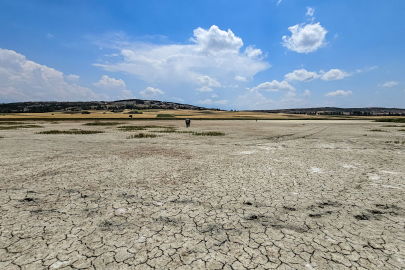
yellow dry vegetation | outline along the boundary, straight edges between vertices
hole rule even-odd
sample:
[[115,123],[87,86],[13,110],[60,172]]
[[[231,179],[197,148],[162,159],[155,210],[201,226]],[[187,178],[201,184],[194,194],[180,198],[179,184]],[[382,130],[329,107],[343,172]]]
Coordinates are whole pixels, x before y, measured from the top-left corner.
[[91,110],[89,114],[83,114],[76,112],[71,113],[67,112],[30,113],[16,113],[0,114],[0,120],[10,120],[37,119],[50,120],[54,119],[59,120],[65,120],[106,119],[129,119],[129,116],[132,115],[132,119],[154,119],[160,114],[173,117],[164,117],[158,119],[183,119],[187,117],[191,119],[205,119],[209,120],[220,119],[248,119],[267,120],[278,119],[282,120],[293,119],[338,119],[342,120],[347,119],[372,119],[385,118],[376,116],[375,117],[353,116],[344,115],[342,116],[320,115],[293,114],[275,113],[236,111],[226,111],[204,110],[180,110],[182,109],[172,110],[166,109],[164,110],[152,109],[150,110],[141,110],[142,114],[134,114],[129,114],[130,109],[123,112],[114,113],[116,112]]

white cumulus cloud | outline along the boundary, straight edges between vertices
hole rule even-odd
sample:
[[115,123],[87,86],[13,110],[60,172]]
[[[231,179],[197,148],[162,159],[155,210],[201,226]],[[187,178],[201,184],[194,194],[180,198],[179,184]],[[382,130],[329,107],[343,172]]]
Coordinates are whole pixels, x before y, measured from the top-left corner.
[[285,81],[279,82],[275,80],[271,81],[273,82],[266,82],[261,84],[257,86],[252,88],[251,91],[256,91],[260,90],[269,91],[295,91],[295,88],[293,87]]
[[100,80],[96,83],[93,83],[94,86],[111,91],[115,94],[115,99],[128,99],[135,98],[135,97],[130,90],[126,89],[126,85],[124,81],[121,79],[110,78],[109,76],[105,75],[103,75]]
[[61,72],[43,65],[27,60],[25,56],[14,51],[0,48],[0,101],[5,102],[34,101],[79,101],[102,100],[110,100],[107,95],[94,93],[91,89],[80,86],[74,83],[72,84],[65,81],[66,76]]
[[194,37],[189,39],[197,44],[195,50],[208,53],[216,54],[225,52],[238,53],[240,48],[244,45],[241,38],[235,36],[233,32],[229,28],[227,32],[219,29],[217,25],[213,25],[208,31],[200,27],[194,30]]
[[396,81],[389,81],[385,82],[382,86],[383,87],[391,88],[392,87],[398,85],[398,82]]
[[311,72],[304,69],[299,69],[301,70],[295,70],[291,73],[286,74],[285,76],[285,80],[288,81],[292,81],[296,80],[301,81],[308,82],[318,78],[320,76],[315,72]]
[[[148,82],[177,83],[183,82],[192,83],[196,83],[196,79],[202,76],[207,76],[216,80],[218,84],[223,84],[227,81],[231,81],[236,75],[246,78],[251,78],[259,72],[269,68],[270,64],[264,61],[260,49],[256,49],[252,46],[241,52],[243,42],[241,38],[236,36],[231,30],[225,31],[214,25],[208,29],[198,28],[194,30],[194,36],[190,39],[193,44],[157,44],[140,42],[122,41],[123,37],[116,37],[110,38],[101,45],[97,43],[101,47],[108,47],[119,52],[123,58],[122,60],[111,58],[115,62],[105,63],[99,63],[93,64],[111,72],[124,72],[136,75],[141,79]],[[213,85],[205,85],[209,87],[218,87]]]
[[328,97],[341,96],[348,96],[353,94],[352,91],[336,90],[338,91],[333,92],[329,92],[326,94],[324,95]]
[[244,77],[240,76],[235,76],[235,80],[237,80],[242,82],[246,82],[248,80]]
[[325,36],[328,31],[323,27],[322,27],[319,22],[314,24],[307,24],[295,25],[288,28],[288,29],[292,34],[290,37],[286,36],[282,36],[283,43],[282,41],[283,46],[290,50],[300,53],[309,53],[315,51],[326,44],[325,40]]
[[153,99],[165,94],[164,92],[159,89],[151,87],[148,87],[144,90],[139,92],[142,97],[142,98],[149,99]]
[[303,96],[310,96],[310,90],[306,89],[302,95]]
[[245,50],[245,55],[246,55],[250,58],[260,58],[262,55],[262,51],[259,49],[255,49],[254,46],[248,46]]
[[77,75],[73,75],[71,74],[67,76],[66,75],[66,79],[72,82],[77,83],[79,82],[80,76]]
[[94,86],[102,88],[121,88],[125,89],[126,87],[126,85],[124,81],[120,79],[110,78],[109,76],[105,75],[103,75],[99,81],[100,82],[94,83],[93,84]]
[[198,84],[210,87],[221,87],[221,85],[218,81],[214,79],[209,77],[210,76],[201,76],[197,78],[197,82]]
[[327,72],[322,74],[321,79],[324,80],[328,81],[335,80],[339,80],[344,78],[348,76],[350,76],[353,74],[347,73],[345,71],[338,69],[331,69],[331,70]]

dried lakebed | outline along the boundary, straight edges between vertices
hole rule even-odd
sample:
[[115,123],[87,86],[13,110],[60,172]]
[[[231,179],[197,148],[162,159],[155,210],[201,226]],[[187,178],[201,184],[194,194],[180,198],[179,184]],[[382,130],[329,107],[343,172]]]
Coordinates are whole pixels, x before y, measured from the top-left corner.
[[[126,139],[131,133],[121,131],[115,126],[84,126],[84,122],[65,122],[54,124],[42,122],[29,122],[44,127],[0,130],[0,269],[405,269],[405,143],[405,133],[370,121],[235,121],[193,121],[188,130],[182,121],[133,121],[124,125],[175,125],[178,131],[218,131],[226,134],[218,137],[196,136],[186,133],[153,133],[159,137]],[[37,134],[38,131],[71,129],[105,131],[97,134]],[[388,132],[373,132],[372,129],[381,129]]]

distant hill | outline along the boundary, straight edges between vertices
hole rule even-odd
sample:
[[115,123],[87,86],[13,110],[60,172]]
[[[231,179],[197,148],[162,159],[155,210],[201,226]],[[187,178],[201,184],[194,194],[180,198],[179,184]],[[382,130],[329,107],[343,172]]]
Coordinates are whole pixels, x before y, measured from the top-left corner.
[[[157,109],[177,109],[200,110],[208,110],[207,108],[186,104],[153,100],[131,99],[126,100],[110,101],[71,102],[58,102],[54,101],[46,102],[26,102],[6,103],[0,104],[0,113],[11,113],[28,112],[37,113],[59,111],[72,111],[97,110],[122,111],[126,109],[134,110]],[[212,110],[220,110],[218,109],[209,109]]]
[[360,108],[349,108],[327,107],[318,107],[314,108],[304,108],[290,109],[268,110],[249,110],[247,111],[254,112],[276,113],[295,114],[322,115],[346,115],[367,116],[377,116],[379,115],[386,116],[390,115],[395,116],[405,116],[405,109],[397,108],[370,107]]

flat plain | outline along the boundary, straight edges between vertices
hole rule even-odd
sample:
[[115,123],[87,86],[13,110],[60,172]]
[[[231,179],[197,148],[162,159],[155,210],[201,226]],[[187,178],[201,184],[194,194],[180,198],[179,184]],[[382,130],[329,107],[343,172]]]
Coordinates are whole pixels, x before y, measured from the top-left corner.
[[[82,125],[90,121],[67,121],[55,122],[27,121],[17,124],[43,126],[0,130],[0,269],[405,269],[405,127],[360,120],[345,121],[299,120],[252,120],[206,121],[192,120],[190,129],[186,129],[183,120],[161,121],[134,120],[110,125]],[[72,130],[105,131],[97,134],[38,134],[49,130]],[[225,136],[199,136],[174,131],[223,132]],[[137,131],[124,131],[118,126],[156,126]],[[159,135],[154,138],[126,138],[139,133]]]

